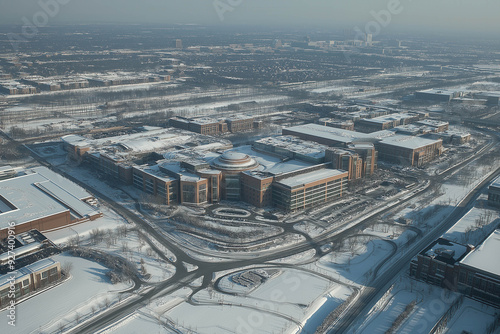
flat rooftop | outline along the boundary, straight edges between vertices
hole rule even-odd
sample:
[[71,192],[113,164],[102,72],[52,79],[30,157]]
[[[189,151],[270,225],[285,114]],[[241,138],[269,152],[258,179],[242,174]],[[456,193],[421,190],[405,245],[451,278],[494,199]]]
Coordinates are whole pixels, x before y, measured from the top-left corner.
[[276,137],[269,137],[258,140],[256,143],[277,147],[288,150],[288,151],[318,159],[324,158],[325,154],[325,151],[328,147],[325,145],[318,144],[314,142],[308,141],[303,140],[293,136],[280,136]]
[[447,96],[455,94],[456,92],[451,90],[441,89],[429,89],[427,90],[420,91],[417,93],[422,93],[440,95],[447,95]]
[[383,124],[389,122],[398,121],[405,119],[409,119],[415,117],[416,115],[400,113],[394,113],[396,114],[391,114],[377,117],[373,118],[368,118],[363,119],[364,122],[368,122],[378,124]]
[[295,188],[300,186],[304,186],[311,183],[323,180],[328,178],[335,177],[343,175],[347,176],[348,173],[344,171],[331,169],[324,169],[302,174],[295,176],[283,179],[277,183],[283,185],[293,188]]
[[425,119],[427,120],[423,120],[416,122],[416,124],[425,125],[433,127],[438,127],[445,126],[449,125],[449,122],[442,121],[429,119]]
[[174,128],[149,128],[144,131],[116,136],[97,139],[91,139],[76,135],[68,135],[61,138],[66,143],[80,147],[89,147],[92,151],[103,152],[110,156],[123,155],[123,160],[127,160],[128,155],[152,152],[164,152],[172,149],[178,146],[182,147],[188,143],[193,143],[192,149],[197,149],[201,146],[205,149],[216,149],[220,147],[226,147],[231,144],[229,141]]
[[462,259],[467,252],[467,247],[463,245],[441,238],[440,238],[419,254],[424,255],[433,258],[439,261],[447,263],[451,265]]
[[[17,280],[23,277],[40,271],[44,269],[52,266],[58,262],[50,258],[46,258],[26,266],[16,271],[15,279]],[[12,278],[12,274],[0,275],[0,290],[6,286],[10,284]]]
[[380,144],[388,145],[405,148],[410,149],[416,149],[435,144],[442,141],[440,140],[430,139],[422,137],[414,136],[399,135],[395,135],[392,137],[386,138],[381,141],[380,140]]
[[461,264],[500,277],[500,257],[497,255],[500,254],[500,230],[495,230],[480,246],[473,251],[468,254],[460,263]]
[[493,187],[500,188],[500,177],[499,177],[490,185]]
[[0,181],[0,201],[2,209],[0,213],[0,229],[8,228],[8,222],[14,222],[17,224],[23,224],[41,218],[65,212],[70,211],[72,215],[77,215],[83,217],[87,215],[92,216],[99,213],[93,208],[82,200],[93,197],[82,188],[70,181],[44,167],[38,167],[27,171],[27,174],[13,178]]
[[285,129],[295,133],[313,136],[330,140],[345,144],[361,142],[372,142],[395,135],[395,131],[385,130],[369,133],[364,133],[336,128],[315,124],[306,124]]

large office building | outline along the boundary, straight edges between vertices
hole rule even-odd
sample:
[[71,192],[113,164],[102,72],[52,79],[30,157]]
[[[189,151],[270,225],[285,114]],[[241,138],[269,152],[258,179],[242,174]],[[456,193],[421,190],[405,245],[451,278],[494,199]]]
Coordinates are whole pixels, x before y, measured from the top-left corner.
[[53,230],[90,220],[94,220],[103,215],[91,205],[95,200],[93,196],[77,185],[44,167],[39,167],[26,170],[19,170],[9,174],[11,177],[0,180],[0,238],[7,237],[9,224],[15,224],[15,233],[20,233],[35,229],[42,231]]
[[458,290],[470,297],[481,301],[487,303],[500,307],[500,259],[498,255],[500,251],[500,230],[496,230],[476,249],[470,253],[460,261],[458,277]]
[[410,262],[410,275],[416,278],[432,284],[450,289],[454,289],[457,284],[457,265],[472,249],[468,246],[463,245],[441,238],[434,242],[421,252]]
[[256,150],[277,155],[284,158],[296,159],[313,163],[323,163],[325,160],[325,152],[328,148],[327,146],[318,144],[310,141],[305,141],[293,136],[279,136],[277,137],[269,137],[258,140],[253,143],[253,148]]
[[361,119],[356,123],[356,127],[361,131],[369,133],[384,130],[391,129],[398,126],[410,124],[419,121],[420,117],[420,114],[400,113],[394,113],[396,114],[391,114],[368,119],[369,118]]
[[348,172],[339,170],[327,169],[323,169],[294,175],[287,175],[276,178],[272,191],[273,203],[277,207],[287,211],[293,211],[319,205],[339,198],[342,196],[344,188],[347,186]]
[[430,139],[421,137],[400,135],[397,135],[380,140],[376,145],[378,150],[378,155],[379,159],[388,162],[417,167],[423,166],[441,155],[443,151],[442,140],[440,139]]
[[313,141],[328,146],[343,147],[347,148],[349,145],[357,143],[374,143],[386,137],[394,136],[392,135],[396,134],[392,131],[384,130],[369,134],[363,133],[315,124],[306,124],[283,129],[283,135],[288,135],[295,136],[304,140]]
[[475,248],[469,245],[463,245],[441,238],[430,245],[410,262],[410,275],[420,280],[451,290],[460,292],[469,297],[500,308],[500,261],[497,255],[500,250],[500,230],[495,230],[482,244]]
[[453,99],[458,97],[462,94],[459,92],[441,89],[427,89],[429,90],[419,91],[415,93],[415,97],[420,100],[434,101],[439,102],[449,102]]
[[500,207],[500,178],[498,178],[490,185],[488,195],[488,201],[489,205],[497,207]]
[[238,115],[232,117],[223,119],[219,118],[202,117],[198,118],[193,118],[175,117],[169,120],[169,124],[173,127],[206,135],[216,135],[229,132],[233,133],[237,133],[249,131],[259,126],[260,123],[256,123],[254,117],[243,115]]
[[359,179],[363,177],[363,162],[359,155],[355,151],[338,148],[329,148],[326,152],[326,161],[331,162],[333,167],[340,170],[344,170],[348,172],[348,180],[354,180]]
[[[331,173],[345,175],[345,180],[341,177],[342,188],[334,193],[334,188],[330,185],[325,201],[341,196],[347,184],[348,173],[335,171],[330,163],[324,164],[325,151],[327,147],[304,141],[295,137],[285,136],[265,138],[255,143],[253,147],[245,146],[228,150],[233,146],[227,141],[178,129],[149,129],[115,137],[93,139],[70,135],[63,137],[63,144],[69,155],[74,160],[88,163],[113,179],[133,186],[167,204],[195,204],[216,203],[222,200],[245,201],[259,207],[278,205],[282,192],[273,192],[274,187],[285,177],[296,177],[317,170],[327,170]],[[279,205],[286,210],[292,210],[322,203],[319,199],[311,204],[308,198],[306,205]],[[330,175],[316,179],[311,183],[331,182]],[[235,121],[242,121],[241,126],[250,126],[247,120],[242,118]],[[284,182],[280,189],[287,191]],[[326,174],[322,172],[317,175]]]
[[[302,139],[313,141],[329,146],[346,148],[355,147],[359,148],[371,143],[378,152],[378,159],[389,162],[418,167],[424,165],[433,159],[441,155],[443,151],[442,143],[442,139],[431,139],[418,136],[414,136],[398,135],[396,130],[384,130],[371,133],[363,133],[313,124],[308,124],[284,129],[282,134],[296,136]],[[370,164],[376,164],[376,154],[375,159],[371,159]]]

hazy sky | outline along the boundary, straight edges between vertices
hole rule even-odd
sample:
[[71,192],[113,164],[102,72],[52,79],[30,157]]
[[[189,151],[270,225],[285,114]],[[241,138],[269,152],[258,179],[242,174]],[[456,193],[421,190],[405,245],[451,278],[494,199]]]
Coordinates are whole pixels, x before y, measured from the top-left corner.
[[[443,32],[457,30],[472,30],[478,32],[500,33],[500,0],[494,0],[279,0],[0,0],[0,23],[13,24],[23,24],[23,17],[33,21],[33,16],[43,20],[41,3],[63,2],[55,15],[49,17],[49,23],[55,24],[68,23],[192,23],[216,25],[251,24],[264,25],[268,24],[308,26],[343,26],[352,27],[357,26],[364,30],[374,18],[370,12],[378,12],[398,3],[398,14],[392,16],[388,25],[381,30],[392,32],[409,27],[416,29],[438,29]],[[214,8],[219,4],[219,9]]]

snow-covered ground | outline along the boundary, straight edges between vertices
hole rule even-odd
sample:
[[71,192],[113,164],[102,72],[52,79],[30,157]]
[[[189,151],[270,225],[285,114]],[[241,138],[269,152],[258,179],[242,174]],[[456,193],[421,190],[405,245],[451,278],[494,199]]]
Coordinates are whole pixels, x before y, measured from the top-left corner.
[[[352,288],[337,284],[313,274],[296,270],[284,269],[280,274],[269,279],[251,291],[243,297],[235,296],[204,290],[197,293],[193,298],[193,303],[182,303],[175,307],[167,313],[167,317],[185,330],[191,329],[204,334],[212,333],[216,334],[223,333],[298,333],[303,327],[305,332],[313,332],[328,314],[345,300],[353,292]],[[234,286],[235,292],[241,291]]]
[[482,207],[477,204],[445,234],[443,237],[451,241],[463,244],[471,244],[476,246],[482,242],[492,231],[500,226],[500,220],[498,210],[488,207],[485,203],[487,199],[487,194],[482,194],[478,201]]
[[329,273],[332,277],[351,284],[364,284],[370,280],[376,266],[383,263],[392,253],[394,249],[389,242],[377,238],[377,237],[364,236],[362,237],[345,241],[343,247],[338,251],[332,252],[322,257],[317,263],[305,266],[311,268],[317,267]]
[[460,308],[456,312],[454,316],[449,320],[446,331],[444,333],[450,334],[457,333],[461,333],[464,331],[475,334],[486,333],[488,328],[494,321],[495,315],[499,313],[498,309],[484,304],[477,301],[466,298]]
[[[49,333],[56,332],[64,327],[72,327],[90,315],[95,314],[107,308],[119,300],[119,292],[131,287],[132,283],[121,283],[113,285],[104,274],[109,270],[98,263],[63,253],[52,257],[55,261],[59,261],[63,265],[67,263],[72,263],[71,278],[63,283],[30,298],[22,302],[16,306],[16,325],[14,329],[8,325],[6,321],[0,321],[0,333]],[[0,313],[1,319],[7,319],[7,309]]]
[[412,301],[417,301],[413,310],[409,315],[401,324],[396,333],[418,334],[416,333],[428,333],[440,319],[442,315],[446,313],[452,304],[459,296],[459,294],[431,285],[413,280],[405,276],[400,276],[397,280],[393,288],[380,299],[371,309],[366,316],[360,317],[350,328],[348,333],[366,333],[372,334],[385,333],[393,324],[396,319]]

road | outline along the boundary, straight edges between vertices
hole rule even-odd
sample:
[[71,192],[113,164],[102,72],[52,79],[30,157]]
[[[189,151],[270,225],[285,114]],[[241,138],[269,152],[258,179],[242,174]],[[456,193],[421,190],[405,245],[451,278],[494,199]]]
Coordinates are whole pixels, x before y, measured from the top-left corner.
[[358,317],[365,312],[370,305],[379,295],[387,290],[386,288],[392,284],[394,278],[402,271],[408,269],[411,259],[419,253],[423,249],[446,232],[470,210],[481,193],[485,191],[491,182],[493,180],[500,175],[500,168],[499,168],[474,189],[452,212],[445,221],[438,226],[413,245],[410,251],[405,254],[395,263],[374,280],[370,286],[363,290],[356,302],[349,309],[349,310],[341,319],[328,329],[328,333],[344,333],[354,321]]
[[[176,291],[203,277],[203,284],[199,289],[205,288],[212,284],[213,273],[229,270],[236,270],[244,267],[261,264],[292,256],[313,249],[319,250],[322,245],[339,242],[374,222],[378,218],[420,195],[427,189],[423,187],[411,195],[396,201],[392,200],[390,205],[386,205],[384,209],[367,216],[356,224],[339,232],[334,230],[324,234],[280,249],[272,252],[257,254],[255,258],[244,259],[215,263],[202,261],[192,258],[178,245],[148,222],[137,215],[132,211],[122,206],[98,190],[83,183],[55,167],[50,167],[85,188],[120,214],[137,225],[174,253],[177,258],[176,265],[176,272],[170,279],[154,286],[137,297],[105,312],[69,331],[71,333],[94,333],[116,322],[147,304],[150,300]],[[500,173],[500,168],[477,187],[458,205],[450,216],[438,227],[416,242],[411,249],[372,281],[369,287],[365,288],[356,300],[341,319],[330,326],[329,333],[344,332],[363,311],[395,276],[407,267],[411,258],[427,245],[441,235],[463,216],[492,178]],[[496,145],[496,141],[492,141],[472,157],[443,173],[430,178],[431,182],[440,183],[447,177],[471,161],[480,158]],[[198,266],[194,271],[188,272],[182,262]],[[46,165],[44,161],[33,153],[35,159]]]

